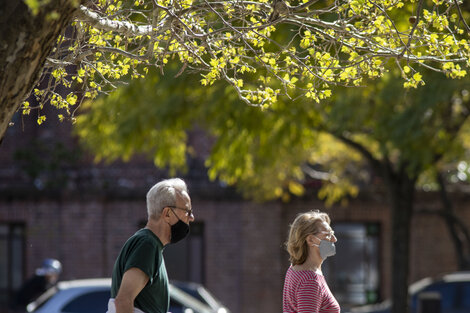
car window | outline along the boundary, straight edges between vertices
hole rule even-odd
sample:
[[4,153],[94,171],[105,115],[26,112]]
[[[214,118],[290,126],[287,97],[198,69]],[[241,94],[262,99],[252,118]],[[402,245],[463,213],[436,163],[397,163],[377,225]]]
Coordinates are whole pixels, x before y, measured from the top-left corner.
[[90,292],[81,295],[71,301],[64,306],[61,311],[63,313],[101,313],[106,312],[107,308],[108,301],[110,297],[110,291],[93,291],[95,292]]
[[[420,292],[437,292],[440,294],[441,308],[442,312],[458,312],[459,310],[466,309],[470,308],[470,301],[468,301],[468,296],[470,289],[470,282],[451,282],[447,283],[443,282],[439,282],[430,285]],[[412,301],[412,305],[413,309],[417,309],[418,303],[418,294],[413,297]]]
[[194,308],[188,307],[188,306],[181,303],[180,302],[173,299],[170,299],[170,303],[169,312],[174,313],[200,313],[202,312]]
[[464,312],[469,312],[470,306],[469,296],[470,294],[470,282],[457,282],[459,283],[455,283],[455,288],[453,298],[453,302],[449,308],[449,309],[454,310],[457,312],[459,311]]
[[187,284],[181,283],[172,283],[176,286],[185,292],[202,302],[206,304],[208,304],[206,300],[206,299],[203,298],[197,290],[197,288],[190,288]]
[[174,300],[170,300],[170,306],[169,311],[173,313],[184,313],[184,309],[183,306],[179,303],[175,302]]
[[467,312],[470,312],[470,282],[469,282],[465,284],[463,288],[463,292],[462,302],[463,300],[462,306],[464,310],[465,308]]

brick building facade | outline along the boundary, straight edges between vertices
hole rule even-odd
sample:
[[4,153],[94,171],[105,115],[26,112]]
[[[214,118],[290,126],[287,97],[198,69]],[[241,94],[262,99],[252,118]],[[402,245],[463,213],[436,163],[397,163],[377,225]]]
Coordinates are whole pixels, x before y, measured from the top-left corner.
[[[62,279],[109,277],[116,256],[125,240],[139,228],[146,219],[145,194],[154,183],[166,176],[165,172],[155,169],[151,162],[138,158],[129,163],[94,164],[86,153],[75,159],[78,154],[77,146],[70,134],[70,125],[62,124],[37,127],[33,122],[22,123],[17,116],[16,124],[8,131],[0,150],[0,234],[7,238],[19,238],[21,253],[14,253],[14,241],[0,248],[12,255],[0,261],[0,306],[5,304],[11,292],[23,280],[32,274],[43,258],[50,257],[58,258],[63,265]],[[197,223],[188,242],[169,247],[166,251],[170,278],[191,279],[201,282],[234,313],[281,312],[281,302],[283,277],[288,265],[288,257],[283,247],[289,224],[298,212],[324,207],[313,195],[287,202],[253,203],[243,199],[231,189],[208,181],[198,159],[192,160],[191,171],[183,178],[188,182]],[[338,206],[327,210],[335,225],[344,226],[372,225],[378,229],[373,235],[378,250],[371,254],[377,265],[376,276],[378,300],[390,296],[391,266],[391,231],[390,214],[383,195],[370,196],[362,195],[344,207]],[[423,277],[456,270],[457,265],[452,243],[444,223],[441,219],[432,215],[415,215],[412,226],[410,281],[414,281]],[[470,206],[467,195],[459,194],[454,203],[458,215],[468,223],[470,219]],[[328,261],[328,275],[338,276],[343,262],[351,262],[339,259],[341,249],[347,250],[338,240],[338,256]],[[420,206],[432,208],[439,205],[433,194],[419,194],[418,199]],[[51,154],[57,147],[59,141],[65,152],[55,162]],[[43,144],[44,150],[36,155],[34,142]],[[37,169],[27,167],[36,163]]]

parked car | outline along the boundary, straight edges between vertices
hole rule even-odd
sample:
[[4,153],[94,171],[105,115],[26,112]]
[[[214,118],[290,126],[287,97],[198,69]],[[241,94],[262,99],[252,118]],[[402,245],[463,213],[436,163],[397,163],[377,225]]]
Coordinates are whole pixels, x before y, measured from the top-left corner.
[[[101,279],[89,279],[66,281],[59,282],[55,287],[51,288],[42,295],[35,301],[29,304],[27,307],[28,312],[41,313],[105,313],[110,295],[111,279],[107,278]],[[230,313],[228,309],[221,304],[210,292],[201,285],[195,283],[177,282],[177,286],[170,282],[170,307],[169,311],[173,313]],[[193,293],[192,290],[197,290],[197,293]]]
[[[470,313],[470,272],[455,272],[434,278],[425,278],[414,283],[409,286],[409,304],[411,313],[418,313],[419,297],[425,293],[429,295],[437,296],[441,304],[441,313]],[[384,303],[363,306],[351,309],[352,313],[390,313],[392,302],[389,300],[382,302]]]
[[[220,313],[229,313],[227,309],[205,288],[201,284],[190,282],[172,281],[172,285],[177,288],[183,291],[211,307],[215,312]],[[175,313],[171,309],[170,312]]]

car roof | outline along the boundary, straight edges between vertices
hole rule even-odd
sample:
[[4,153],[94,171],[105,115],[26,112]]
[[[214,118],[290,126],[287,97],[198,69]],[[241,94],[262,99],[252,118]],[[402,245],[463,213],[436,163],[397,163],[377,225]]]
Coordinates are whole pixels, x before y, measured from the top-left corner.
[[464,271],[462,272],[456,272],[444,275],[442,278],[444,281],[449,282],[469,281],[470,281],[470,271]]
[[427,286],[433,283],[442,282],[447,282],[445,283],[454,282],[470,282],[470,271],[463,271],[461,272],[456,272],[450,273],[435,277],[436,278],[427,277],[417,281],[409,286],[409,294],[413,294],[423,289]]
[[109,278],[94,278],[92,279],[83,279],[66,281],[62,281],[58,282],[57,287],[60,289],[65,289],[81,287],[107,287],[111,286],[111,279]]

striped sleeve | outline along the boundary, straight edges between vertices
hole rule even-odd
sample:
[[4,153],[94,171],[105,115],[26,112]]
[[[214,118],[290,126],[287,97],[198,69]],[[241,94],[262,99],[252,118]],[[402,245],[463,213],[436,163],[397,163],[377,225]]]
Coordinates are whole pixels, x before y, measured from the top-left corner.
[[311,271],[294,271],[291,266],[287,271],[284,284],[283,293],[283,313],[340,313],[340,306],[329,289],[326,281],[323,275],[317,274]]

